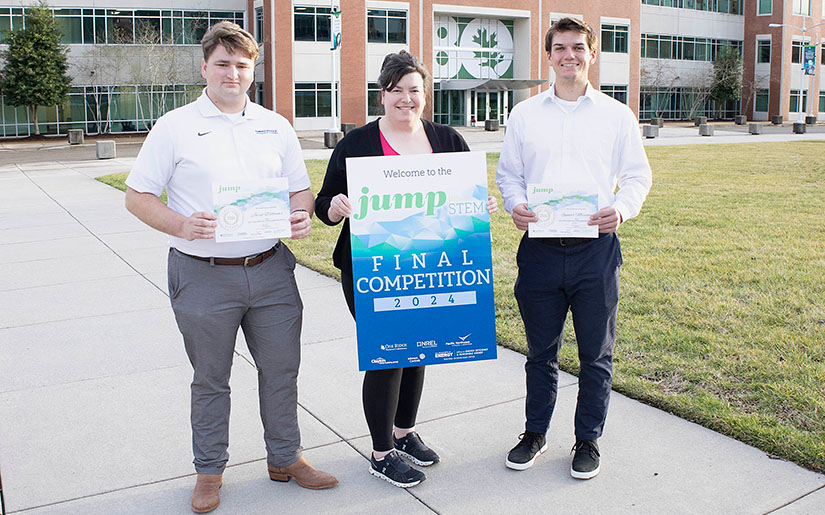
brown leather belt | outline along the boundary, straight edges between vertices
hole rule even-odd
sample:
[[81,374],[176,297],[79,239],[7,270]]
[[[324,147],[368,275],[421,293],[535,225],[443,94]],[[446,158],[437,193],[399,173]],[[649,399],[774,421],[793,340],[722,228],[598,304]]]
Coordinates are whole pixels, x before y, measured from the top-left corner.
[[194,259],[209,262],[216,265],[233,265],[250,267],[262,263],[262,262],[275,254],[281,244],[280,240],[277,244],[270,249],[261,253],[244,257],[231,258],[213,257],[214,258],[197,256],[181,253]]

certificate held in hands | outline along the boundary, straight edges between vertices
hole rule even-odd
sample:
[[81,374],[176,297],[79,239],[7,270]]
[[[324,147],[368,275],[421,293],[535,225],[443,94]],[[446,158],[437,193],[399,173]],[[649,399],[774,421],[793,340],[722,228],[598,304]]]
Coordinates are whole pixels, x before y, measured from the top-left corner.
[[291,235],[288,181],[284,176],[275,178],[238,180],[231,183],[213,183],[213,211],[217,217],[217,226],[215,235],[216,243],[289,237]]
[[573,184],[556,182],[552,184],[538,184],[532,183],[527,185],[528,208],[537,215],[538,221],[528,223],[528,237],[533,238],[551,237],[562,238],[598,238],[598,225],[588,225],[589,217],[598,211],[598,194],[595,188],[589,189],[580,183]]

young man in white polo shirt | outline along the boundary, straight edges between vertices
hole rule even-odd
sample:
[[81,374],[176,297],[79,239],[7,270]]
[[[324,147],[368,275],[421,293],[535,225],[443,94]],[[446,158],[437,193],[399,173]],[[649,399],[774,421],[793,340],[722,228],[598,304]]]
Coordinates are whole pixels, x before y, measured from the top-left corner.
[[[212,184],[241,179],[286,177],[289,184],[291,238],[300,239],[309,235],[314,201],[297,136],[284,118],[249,101],[246,94],[252,82],[258,47],[251,35],[235,24],[223,21],[210,28],[202,40],[203,53],[202,74],[208,86],[197,100],[160,118],[146,139],[127,180],[126,207],[142,221],[170,236],[168,274],[170,299],[194,373],[191,389],[191,417],[195,469],[198,474],[192,497],[192,509],[200,514],[215,509],[220,502],[218,493],[227,459],[230,400],[229,380],[237,331],[240,326],[258,370],[260,404],[270,479],[286,482],[293,476],[300,485],[312,489],[330,488],[338,483],[334,477],[311,466],[301,454],[300,435],[297,420],[297,376],[299,363],[302,305],[293,274],[295,260],[288,248],[276,239],[216,243],[215,238],[216,217],[212,206]],[[168,207],[158,199],[165,187],[168,198]]]
[[598,194],[598,210],[589,217],[588,225],[597,226],[599,238],[522,238],[517,257],[519,271],[514,290],[524,324],[528,346],[526,369],[527,392],[525,432],[506,458],[508,468],[526,470],[547,447],[546,436],[557,395],[558,357],[567,312],[572,311],[580,363],[579,385],[575,421],[575,443],[570,475],[578,479],[590,479],[600,471],[600,455],[597,440],[603,433],[612,381],[612,358],[619,291],[619,269],[622,261],[617,232],[619,225],[638,214],[652,183],[651,174],[634,113],[625,105],[594,89],[588,80],[588,69],[596,60],[597,36],[589,24],[565,17],[552,25],[545,38],[545,51],[557,78],[549,90],[518,104],[511,112],[497,171],[497,184],[517,228],[524,231],[538,217],[527,208],[527,184],[538,184],[561,188],[562,184],[576,185],[571,191],[585,190]]

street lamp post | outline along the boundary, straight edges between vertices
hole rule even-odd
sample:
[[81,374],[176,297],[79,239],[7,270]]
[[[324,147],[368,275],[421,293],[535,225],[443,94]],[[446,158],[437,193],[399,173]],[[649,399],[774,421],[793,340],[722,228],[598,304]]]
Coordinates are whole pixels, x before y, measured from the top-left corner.
[[[803,45],[804,47],[805,34],[807,31],[825,24],[825,21],[809,27],[805,28],[805,19],[803,16],[803,26],[799,27],[788,24],[781,24],[773,23],[769,24],[769,27],[774,28],[786,27],[795,29],[802,32],[803,40]],[[803,68],[800,80],[800,96],[798,106],[799,114],[798,123],[805,123],[804,114],[801,104],[804,98],[803,93],[805,73],[804,72],[804,59],[801,59]],[[812,105],[811,92],[808,90],[808,106]]]
[[339,88],[336,88],[336,50],[340,47],[341,41],[341,26],[340,11],[336,11],[335,4],[336,0],[330,0],[330,30],[331,84],[331,126],[325,133],[325,146],[328,148],[334,148],[342,136],[338,124],[338,113],[337,109],[338,101],[338,92]]

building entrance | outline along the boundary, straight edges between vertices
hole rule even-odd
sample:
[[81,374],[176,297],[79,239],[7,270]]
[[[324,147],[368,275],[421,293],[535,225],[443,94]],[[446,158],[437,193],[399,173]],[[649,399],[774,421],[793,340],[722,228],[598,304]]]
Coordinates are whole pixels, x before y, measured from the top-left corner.
[[471,116],[479,123],[489,119],[498,119],[501,125],[506,125],[509,113],[513,105],[513,90],[489,91],[481,91],[477,90],[469,92],[471,97]]

